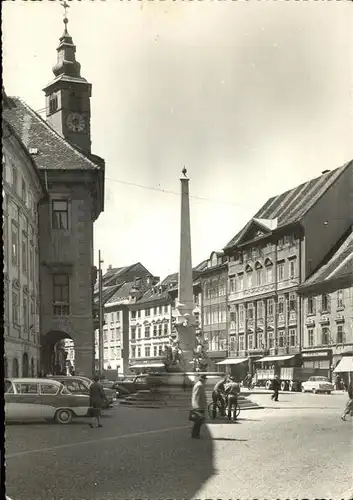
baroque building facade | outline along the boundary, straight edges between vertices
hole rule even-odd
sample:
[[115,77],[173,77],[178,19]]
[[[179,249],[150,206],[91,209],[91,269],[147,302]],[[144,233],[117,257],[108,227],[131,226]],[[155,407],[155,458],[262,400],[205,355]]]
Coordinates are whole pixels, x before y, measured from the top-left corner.
[[[5,377],[34,377],[40,372],[40,341],[39,318],[40,303],[39,280],[38,224],[38,205],[46,195],[45,188],[32,157],[14,128],[3,118],[2,122],[3,170],[3,233],[4,309],[3,325],[4,337],[4,371]],[[11,108],[11,103],[3,90],[3,111]]]
[[352,214],[349,206],[353,161],[335,170],[323,172],[321,176],[282,194],[269,199],[253,218],[248,223],[228,244],[224,250],[229,260],[228,270],[229,288],[229,358],[223,363],[242,376],[248,371],[253,372],[260,362],[263,366],[276,363],[280,366],[301,365],[302,361],[300,354],[303,346],[304,332],[302,317],[303,301],[298,292],[298,288],[319,265],[327,252],[331,250],[343,233],[352,222]]
[[57,64],[53,67],[54,79],[44,89],[46,97],[46,122],[24,102],[16,98],[11,98],[12,106],[4,114],[30,152],[47,191],[47,197],[41,201],[39,208],[39,281],[41,301],[40,306],[41,362],[44,371],[53,372],[56,363],[54,346],[64,339],[71,339],[75,346],[75,366],[77,374],[93,375],[94,366],[93,289],[96,273],[93,263],[93,225],[104,207],[104,160],[91,153],[90,120],[90,108],[91,86],[81,75],[80,66],[75,57],[76,48],[67,30],[67,20],[65,17],[65,28],[57,50]]
[[303,318],[304,323],[303,336],[303,348],[302,353],[304,366],[308,367],[328,369],[332,374],[336,368],[347,379],[350,370],[345,371],[337,368],[344,356],[350,358],[352,371],[353,369],[353,238],[352,227],[341,239],[316,272],[305,281],[300,288],[299,292],[304,301]]

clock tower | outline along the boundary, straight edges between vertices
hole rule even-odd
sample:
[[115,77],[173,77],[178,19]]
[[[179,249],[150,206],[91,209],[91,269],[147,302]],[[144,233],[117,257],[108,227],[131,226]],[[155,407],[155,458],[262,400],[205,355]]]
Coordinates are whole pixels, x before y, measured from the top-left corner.
[[70,35],[67,30],[68,21],[65,8],[65,16],[63,21],[65,28],[57,50],[57,62],[53,68],[53,72],[55,77],[43,90],[46,96],[46,113],[47,121],[54,130],[65,139],[84,152],[91,153],[90,112],[90,101],[92,85],[80,75],[81,66],[76,60],[75,56],[76,48]]

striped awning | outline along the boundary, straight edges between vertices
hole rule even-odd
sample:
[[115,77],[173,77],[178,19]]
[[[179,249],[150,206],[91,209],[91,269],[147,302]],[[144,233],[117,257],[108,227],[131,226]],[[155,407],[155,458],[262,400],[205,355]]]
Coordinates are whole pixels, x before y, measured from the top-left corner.
[[294,355],[287,355],[283,356],[266,356],[260,359],[255,361],[257,363],[261,362],[274,361],[282,361],[294,358]]
[[248,360],[248,358],[228,358],[226,359],[221,361],[215,364],[220,365],[234,365],[242,363]]
[[340,361],[337,366],[333,371],[336,373],[351,372],[353,372],[353,356],[344,356]]

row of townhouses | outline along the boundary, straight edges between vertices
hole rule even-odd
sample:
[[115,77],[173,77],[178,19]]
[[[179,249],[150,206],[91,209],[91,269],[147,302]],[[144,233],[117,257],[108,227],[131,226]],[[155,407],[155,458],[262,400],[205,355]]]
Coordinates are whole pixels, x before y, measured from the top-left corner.
[[[199,326],[208,347],[209,369],[230,371],[239,376],[255,371],[257,366],[272,365],[316,367],[326,369],[330,373],[344,355],[353,351],[353,254],[352,211],[349,201],[352,189],[353,161],[335,170],[323,172],[321,176],[268,200],[238,234],[220,251],[213,251],[209,258],[194,269],[194,296]],[[177,292],[178,275],[174,274],[161,281],[148,272],[140,263],[128,268],[108,270],[103,280],[105,298],[104,355],[104,367],[127,373],[129,369],[136,371],[163,368],[164,350],[173,331],[173,309]],[[99,340],[96,331],[96,347]]]

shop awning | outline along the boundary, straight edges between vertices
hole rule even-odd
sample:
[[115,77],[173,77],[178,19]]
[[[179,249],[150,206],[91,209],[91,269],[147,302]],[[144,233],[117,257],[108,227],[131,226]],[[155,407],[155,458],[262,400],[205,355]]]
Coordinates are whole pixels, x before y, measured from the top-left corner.
[[260,359],[255,361],[255,363],[270,361],[282,361],[294,358],[294,355],[288,355],[286,356],[266,356]]
[[220,365],[234,365],[242,363],[248,360],[248,358],[230,358],[223,360],[215,364]]
[[337,366],[333,371],[336,373],[351,372],[353,372],[353,356],[344,356],[340,361]]
[[164,363],[145,363],[143,364],[139,364],[131,365],[130,368],[161,368],[165,366]]

